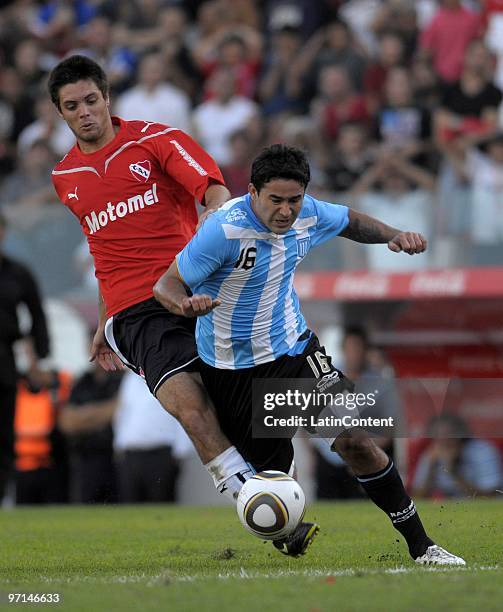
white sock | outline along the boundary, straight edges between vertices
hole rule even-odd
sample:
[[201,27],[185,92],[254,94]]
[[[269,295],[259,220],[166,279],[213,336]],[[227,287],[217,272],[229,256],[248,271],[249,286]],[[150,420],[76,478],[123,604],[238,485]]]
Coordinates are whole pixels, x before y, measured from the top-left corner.
[[231,446],[219,455],[206,464],[205,466],[213,480],[217,490],[224,495],[234,503],[244,482],[255,473],[253,469],[243,458],[235,447]]

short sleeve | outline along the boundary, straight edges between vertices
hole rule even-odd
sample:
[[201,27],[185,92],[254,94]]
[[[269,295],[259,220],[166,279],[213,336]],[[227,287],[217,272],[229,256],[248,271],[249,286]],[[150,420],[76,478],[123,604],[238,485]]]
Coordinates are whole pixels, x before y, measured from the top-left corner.
[[209,185],[213,183],[224,184],[224,179],[215,161],[196,141],[179,129],[173,129],[161,137],[153,140],[159,160],[164,171],[174,179],[201,202]]
[[347,206],[324,202],[313,199],[314,208],[317,219],[316,229],[311,237],[312,246],[316,246],[341,233],[347,226],[349,222],[349,210]]
[[192,239],[176,257],[177,264],[179,272],[184,282],[192,289],[198,286],[204,281],[214,272],[220,268],[226,263],[227,255],[229,251],[229,241],[226,237],[221,225],[213,214],[206,219],[202,226]]

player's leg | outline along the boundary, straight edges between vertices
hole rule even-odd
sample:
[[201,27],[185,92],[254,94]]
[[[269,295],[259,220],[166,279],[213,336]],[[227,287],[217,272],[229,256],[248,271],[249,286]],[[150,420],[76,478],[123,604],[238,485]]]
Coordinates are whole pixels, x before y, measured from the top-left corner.
[[366,432],[357,429],[353,429],[338,436],[331,447],[347,462],[372,501],[388,515],[393,525],[406,540],[411,557],[419,563],[445,565],[465,565],[464,560],[448,552],[436,545],[427,535],[413,501],[406,491],[401,478],[393,462]]
[[167,411],[178,419],[191,439],[202,461],[219,491],[234,501],[243,483],[252,473],[251,469],[221,430],[212,404],[197,372],[199,365],[194,335],[194,320],[171,314],[152,298],[123,311],[108,321],[105,330],[107,342],[125,363],[144,377],[149,389]]
[[[427,536],[414,503],[406,492],[400,476],[393,462],[365,431],[357,429],[350,429],[328,441],[332,450],[336,451],[348,464],[372,501],[388,515],[394,526],[405,538],[412,558],[421,563],[461,565],[464,561],[435,545],[433,541]],[[314,336],[301,356],[304,362],[298,377],[326,378],[328,386],[325,390],[330,393],[339,393],[351,387],[350,381],[340,372],[334,378],[333,373],[337,371],[332,365],[330,357],[326,355],[324,347],[319,346],[318,339]]]
[[156,397],[167,411],[178,420],[192,441],[203,463],[213,479],[216,487],[219,491],[235,499],[243,483],[252,473],[249,464],[245,462],[236,448],[222,432],[214,406],[209,397],[197,372],[181,372],[167,379],[157,390]]
[[[252,392],[254,379],[277,378],[288,376],[290,372],[288,368],[289,364],[285,358],[276,361],[240,370],[221,370],[203,364],[201,370],[202,379],[209,394],[217,403],[217,412],[225,434],[257,472],[265,470],[277,470],[292,474],[294,453],[291,440],[287,438],[254,438],[253,433],[253,396]],[[297,557],[304,554],[319,531],[318,525],[311,523],[301,523],[293,534],[282,540],[274,541],[273,545],[286,555]]]

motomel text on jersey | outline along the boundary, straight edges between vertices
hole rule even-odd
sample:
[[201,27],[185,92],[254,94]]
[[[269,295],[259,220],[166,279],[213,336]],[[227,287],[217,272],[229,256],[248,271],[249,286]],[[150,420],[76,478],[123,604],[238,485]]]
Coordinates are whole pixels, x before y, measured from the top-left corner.
[[156,191],[158,186],[154,182],[152,188],[146,191],[142,194],[135,195],[127,199],[127,201],[121,201],[116,204],[112,204],[112,202],[108,202],[106,209],[99,212],[92,211],[90,215],[84,216],[87,223],[91,234],[93,234],[106,225],[109,221],[112,222],[127,215],[138,211],[142,209],[146,206],[150,206],[159,201]]

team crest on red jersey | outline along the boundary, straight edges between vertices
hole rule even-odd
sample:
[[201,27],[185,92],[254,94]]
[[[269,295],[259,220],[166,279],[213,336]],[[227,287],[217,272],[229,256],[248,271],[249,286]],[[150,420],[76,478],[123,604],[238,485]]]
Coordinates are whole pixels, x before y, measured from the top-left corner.
[[131,173],[136,180],[140,182],[146,182],[150,175],[151,170],[151,166],[150,161],[146,160],[134,163],[129,165],[129,169]]

